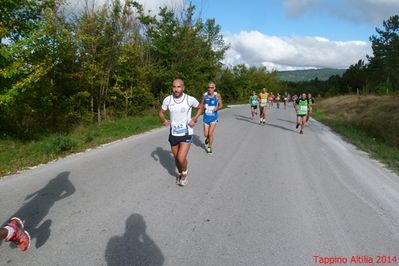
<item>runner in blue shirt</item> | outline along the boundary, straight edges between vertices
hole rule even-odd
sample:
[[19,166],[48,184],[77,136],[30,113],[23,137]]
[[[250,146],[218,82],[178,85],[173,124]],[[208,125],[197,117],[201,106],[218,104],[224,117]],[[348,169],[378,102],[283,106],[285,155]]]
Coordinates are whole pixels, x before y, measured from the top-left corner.
[[208,154],[212,154],[212,147],[214,139],[214,132],[216,124],[218,121],[218,112],[222,107],[222,102],[221,95],[215,92],[216,86],[214,82],[208,82],[208,91],[203,95],[202,102],[202,106],[204,107],[203,124],[205,140],[205,144],[208,144],[207,151]]

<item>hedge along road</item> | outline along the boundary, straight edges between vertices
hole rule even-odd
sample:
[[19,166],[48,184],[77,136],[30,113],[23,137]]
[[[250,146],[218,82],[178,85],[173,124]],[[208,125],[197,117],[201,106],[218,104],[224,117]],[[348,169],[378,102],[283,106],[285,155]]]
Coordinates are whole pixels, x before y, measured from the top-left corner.
[[251,120],[249,106],[235,106],[221,111],[219,124],[216,129],[213,155],[206,155],[201,122],[195,128],[196,137],[189,153],[189,184],[183,188],[175,185],[174,163],[167,140],[168,128],[159,129],[79,154],[0,180],[0,220],[4,221],[16,214],[26,220],[26,227],[32,234],[32,248],[26,253],[21,253],[6,241],[1,244],[0,265],[138,265],[304,265],[323,264],[325,257],[350,260],[354,256],[367,256],[358,259],[372,259],[375,264],[378,256],[399,256],[399,178],[344,141],[314,120],[301,136],[295,128],[295,114],[293,108],[268,110],[267,124],[262,126]]

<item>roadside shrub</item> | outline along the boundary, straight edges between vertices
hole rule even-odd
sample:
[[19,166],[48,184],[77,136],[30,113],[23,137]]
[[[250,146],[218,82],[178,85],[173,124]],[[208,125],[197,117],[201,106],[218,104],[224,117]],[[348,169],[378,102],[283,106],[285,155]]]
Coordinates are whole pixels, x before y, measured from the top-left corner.
[[58,153],[71,150],[76,144],[74,142],[69,136],[63,135],[55,135],[51,137],[50,138],[46,147],[45,151],[48,153]]
[[382,83],[378,85],[375,90],[375,94],[378,95],[383,95],[390,91],[390,89],[388,85],[384,83]]
[[85,133],[84,138],[84,142],[87,143],[91,142],[92,141],[97,137],[99,136],[99,133],[95,131],[89,130]]

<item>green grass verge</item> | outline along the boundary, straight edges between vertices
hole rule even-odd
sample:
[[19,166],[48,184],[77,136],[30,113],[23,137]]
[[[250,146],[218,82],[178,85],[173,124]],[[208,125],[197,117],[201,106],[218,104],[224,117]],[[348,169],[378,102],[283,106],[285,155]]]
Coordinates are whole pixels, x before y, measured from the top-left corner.
[[135,117],[113,121],[106,121],[101,123],[88,126],[81,126],[67,134],[56,134],[44,137],[41,139],[29,142],[23,142],[19,140],[10,138],[4,139],[0,139],[0,176],[8,175],[29,167],[48,162],[57,158],[65,156],[69,154],[81,151],[120,139],[126,137],[144,132],[162,126],[157,115],[147,115],[149,116]]
[[328,126],[335,132],[342,136],[347,141],[355,145],[361,150],[365,151],[373,158],[379,161],[385,165],[390,169],[398,174],[399,174],[399,149],[388,144],[382,140],[369,135],[366,131],[358,128],[349,122],[345,121],[340,121],[336,119],[329,117],[326,113],[318,111],[313,111],[313,117],[317,120]]

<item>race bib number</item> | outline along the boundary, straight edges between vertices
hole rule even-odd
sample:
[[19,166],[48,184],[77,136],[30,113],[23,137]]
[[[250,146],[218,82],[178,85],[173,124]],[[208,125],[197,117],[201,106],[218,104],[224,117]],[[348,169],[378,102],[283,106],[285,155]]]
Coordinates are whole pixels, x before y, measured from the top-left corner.
[[205,108],[205,114],[209,116],[209,115],[211,116],[215,115],[214,108],[215,110],[215,106],[210,106],[206,105]]
[[261,103],[264,104],[268,103],[267,102],[267,99],[261,99]]
[[184,135],[188,133],[187,125],[187,121],[183,120],[185,121],[177,122],[172,122],[171,127],[172,131],[172,135],[176,136],[180,136]]
[[252,106],[257,105],[258,101],[257,103],[257,100],[252,100],[252,105],[254,105]]
[[300,112],[307,112],[308,108],[308,106],[300,106]]

